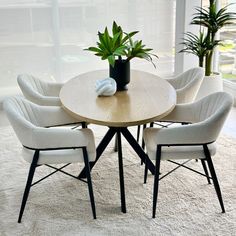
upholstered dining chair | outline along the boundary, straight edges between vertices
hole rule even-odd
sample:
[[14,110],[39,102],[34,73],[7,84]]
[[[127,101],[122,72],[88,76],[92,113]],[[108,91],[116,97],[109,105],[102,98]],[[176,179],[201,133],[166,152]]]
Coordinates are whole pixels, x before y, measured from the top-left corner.
[[[17,80],[19,86],[25,98],[30,101],[36,104],[43,106],[61,106],[61,102],[59,96],[60,91],[63,85],[63,83],[48,82],[41,80],[38,78],[32,75],[26,74],[22,74],[18,75]],[[86,128],[87,126],[86,122],[80,121],[76,120],[72,123],[76,125],[71,128],[74,129],[78,127],[78,126],[82,125],[82,128]],[[62,124],[65,125],[72,125],[70,124]]]
[[[204,69],[201,67],[195,67],[191,69],[190,69],[179,75],[171,79],[166,79],[175,89],[176,91],[177,99],[176,103],[179,104],[190,103],[194,101],[200,87],[203,79],[204,77]],[[162,121],[162,122],[166,121],[165,116],[161,121],[157,121],[159,126],[164,127],[167,125],[163,125],[159,123]],[[139,140],[140,134],[140,126],[138,126],[137,135],[137,141]],[[143,125],[143,131],[146,127],[146,125]],[[174,121],[168,120],[169,123],[172,123]],[[144,149],[144,140],[142,144],[142,145]],[[154,123],[151,123],[152,127]]]
[[62,83],[58,83],[48,82],[41,80],[38,78],[32,75],[26,74],[22,74],[18,75],[17,80],[19,86],[24,96],[30,101],[36,104],[46,106],[60,106],[61,104],[59,97],[60,90],[63,85]]
[[204,75],[204,69],[201,67],[197,67],[190,69],[179,75],[171,79],[165,79],[175,88],[177,96],[177,104],[189,103],[193,102],[197,94],[203,79]]
[[[20,224],[31,187],[42,180],[51,175],[50,174],[40,180],[32,183],[36,167],[43,165],[45,165],[56,170],[52,173],[59,171],[78,179],[78,177],[61,170],[71,163],[81,162],[85,164],[86,174],[92,210],[94,219],[96,219],[95,203],[94,198],[91,178],[90,173],[89,161],[95,161],[96,152],[94,138],[92,131],[89,129],[74,130],[61,127],[46,128],[51,126],[60,125],[73,122],[73,118],[66,114],[60,106],[39,106],[21,97],[11,97],[3,101],[3,106],[9,120],[19,140],[23,146],[22,151],[23,157],[27,162],[31,163],[21,205],[18,221]],[[56,168],[50,164],[62,164],[64,163],[68,163],[60,168]]]
[[[165,118],[178,122],[184,121],[191,124],[182,126],[172,127],[167,129],[153,128],[148,128],[144,130],[144,139],[148,155],[151,160],[155,160],[156,164],[156,168],[154,181],[153,200],[153,211],[152,215],[155,219],[159,182],[159,178],[160,164],[161,160],[168,160],[176,164],[172,159],[199,159],[202,161],[207,163],[211,176],[208,173],[207,169],[205,169],[205,177],[212,179],[223,214],[225,210],[220,188],[211,158],[216,152],[216,146],[215,142],[222,128],[233,103],[232,97],[228,94],[224,92],[219,92],[210,95],[198,101],[191,104],[187,104],[177,105],[171,114],[170,114]],[[145,168],[145,175],[144,182],[146,182],[147,176],[147,168]]]

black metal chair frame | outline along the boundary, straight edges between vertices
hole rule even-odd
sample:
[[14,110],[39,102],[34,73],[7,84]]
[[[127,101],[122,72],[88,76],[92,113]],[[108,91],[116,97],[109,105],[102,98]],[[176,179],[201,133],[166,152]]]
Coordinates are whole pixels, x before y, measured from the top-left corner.
[[55,169],[55,171],[49,174],[37,181],[33,183],[32,183],[35,171],[37,167],[42,166],[37,164],[40,157],[40,152],[45,151],[49,151],[67,149],[82,149],[83,153],[85,168],[84,166],[86,177],[87,177],[87,181],[82,180],[82,181],[87,183],[89,192],[90,200],[93,216],[94,219],[96,219],[96,212],[94,196],[93,191],[92,182],[90,172],[90,167],[89,163],[87,150],[86,146],[72,147],[51,148],[43,149],[36,149],[24,146],[25,148],[36,151],[34,153],[34,154],[30,167],[26,184],[23,196],[20,210],[18,219],[18,223],[22,223],[21,222],[25,207],[31,187],[37,184],[43,180],[54,174],[59,171],[67,175],[77,179],[80,180],[79,177],[70,174],[62,170],[62,169],[71,164],[72,163],[69,163],[59,168],[46,164],[44,164],[48,167]]
[[83,128],[87,128],[87,123],[82,121],[81,122],[71,123],[64,124],[58,125],[47,126],[44,128],[50,128],[59,127],[71,125],[76,125],[71,128],[72,130],[77,128],[81,126]]
[[[209,179],[212,179],[217,196],[222,210],[222,213],[225,213],[225,210],[222,196],[219,183],[216,174],[208,146],[207,145],[214,142],[209,142],[211,143],[191,144],[165,144],[157,145],[156,156],[155,174],[154,178],[153,197],[153,208],[152,217],[155,218],[156,212],[157,199],[158,195],[159,181],[180,167],[183,167],[195,172],[201,175],[206,177],[209,184],[211,183]],[[191,160],[188,160],[181,164],[171,160],[169,160],[170,162],[178,165],[179,166],[175,168],[160,178],[159,176],[160,174],[161,151],[161,150],[163,146],[203,146],[203,149],[205,157],[204,159],[200,159],[202,163],[202,164],[205,174],[202,174],[202,173],[195,170],[184,165],[185,164]],[[146,183],[148,170],[145,165],[144,182],[145,183]],[[208,166],[211,175],[210,177],[207,168],[206,164],[207,162]]]

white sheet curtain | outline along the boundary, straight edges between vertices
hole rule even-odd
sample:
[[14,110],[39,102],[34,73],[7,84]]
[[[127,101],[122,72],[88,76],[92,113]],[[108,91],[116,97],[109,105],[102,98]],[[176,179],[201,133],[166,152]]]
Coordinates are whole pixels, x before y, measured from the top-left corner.
[[91,70],[102,68],[108,68],[108,62],[104,61],[83,49],[96,43],[98,30],[103,30],[106,25],[110,30],[113,20],[114,20],[123,27],[125,31],[140,30],[137,38],[142,39],[147,46],[153,48],[159,59],[155,61],[158,69],[154,69],[152,65],[144,60],[133,59],[131,63],[132,68],[149,71],[161,75],[169,75],[173,73],[174,59],[175,5],[175,0],[76,0],[0,0],[0,88],[16,86],[16,76],[20,73],[30,73],[45,79],[54,79],[60,81],[64,81],[78,74]]

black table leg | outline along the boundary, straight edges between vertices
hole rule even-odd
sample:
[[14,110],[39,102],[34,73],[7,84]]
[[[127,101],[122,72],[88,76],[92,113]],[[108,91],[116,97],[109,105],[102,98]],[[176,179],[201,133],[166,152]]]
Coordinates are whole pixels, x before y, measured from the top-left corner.
[[[99,159],[101,155],[107,146],[108,145],[115,134],[116,133],[116,129],[110,128],[109,129],[99,144],[96,150],[96,160],[94,162],[90,162],[90,171],[91,171],[93,167]],[[83,169],[79,175],[78,177],[81,178],[86,178],[86,172],[84,167]]]
[[116,134],[117,142],[118,155],[119,171],[120,187],[121,206],[121,211],[124,213],[126,213],[126,208],[125,191],[124,179],[123,168],[123,161],[122,148],[121,135],[120,131],[117,130],[117,136]]
[[[143,162],[145,163],[152,174],[155,174],[155,167],[153,163],[150,160],[142,148],[135,139],[129,131],[127,127],[117,127],[119,128],[114,127],[110,127],[109,129],[102,140],[98,146],[96,150],[96,159],[94,162],[90,162],[90,171],[99,159],[101,155],[107,146],[110,142],[113,137],[117,132],[121,132],[122,134],[129,143],[134,150]],[[79,175],[78,177],[81,178],[86,178],[86,173],[84,168]]]
[[152,174],[155,174],[155,167],[153,163],[150,160],[142,148],[137,142],[130,132],[129,132],[128,128],[124,127],[119,129],[121,129],[121,132],[126,139],[137,154],[140,158],[142,162],[146,163],[146,164],[148,168]]

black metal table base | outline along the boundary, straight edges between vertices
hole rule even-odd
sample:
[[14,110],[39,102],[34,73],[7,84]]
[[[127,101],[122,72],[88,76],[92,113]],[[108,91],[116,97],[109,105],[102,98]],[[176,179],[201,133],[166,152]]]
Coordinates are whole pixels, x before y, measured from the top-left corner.
[[[120,188],[121,207],[121,211],[126,214],[126,209],[125,190],[124,178],[123,167],[123,159],[122,150],[121,133],[123,136],[128,142],[134,150],[138,155],[142,161],[146,163],[147,167],[151,172],[153,175],[155,172],[155,168],[153,164],[143,150],[129,131],[127,127],[120,127],[118,128],[114,127],[110,127],[109,129],[101,141],[96,150],[96,159],[94,162],[90,162],[90,172],[94,166],[99,159],[105,149],[112,139],[115,134],[116,138],[116,145],[118,153],[119,170]],[[86,178],[86,176],[85,167],[81,172],[78,177],[80,179]]]
[[[115,134],[121,133],[125,139],[126,139],[133,149],[144,163],[145,163],[152,174],[155,174],[155,167],[153,163],[150,160],[142,148],[135,139],[130,132],[127,127],[109,127],[109,129],[99,144],[96,150],[96,159],[94,162],[90,162],[90,170],[91,170],[99,159],[103,152],[110,142]],[[84,168],[79,175],[78,177],[81,178],[86,178],[86,173]]]

